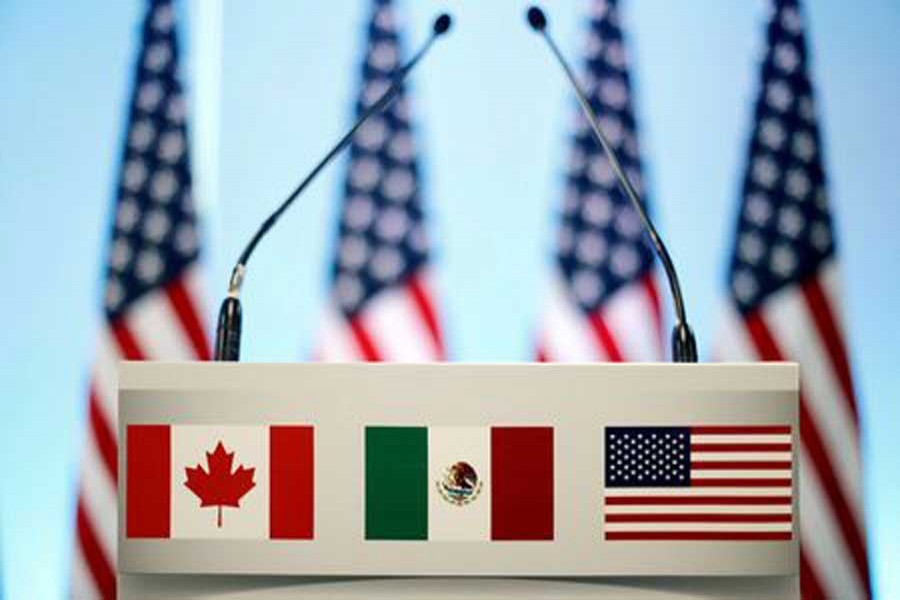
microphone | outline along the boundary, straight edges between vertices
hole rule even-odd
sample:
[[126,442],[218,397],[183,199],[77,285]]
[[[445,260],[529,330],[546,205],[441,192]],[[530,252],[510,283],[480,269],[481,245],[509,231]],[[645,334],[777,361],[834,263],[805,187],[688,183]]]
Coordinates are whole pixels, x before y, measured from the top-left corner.
[[227,295],[221,304],[217,325],[214,353],[214,361],[239,361],[242,324],[242,309],[240,301],[240,293],[246,273],[248,261],[258,244],[293,203],[331,161],[344,149],[349,145],[354,135],[365,122],[375,114],[385,110],[397,96],[406,78],[427,53],[435,41],[450,30],[453,21],[449,14],[443,13],[435,19],[430,36],[410,60],[396,71],[391,85],[371,106],[367,108],[348,131],[260,226],[240,255],[232,271]]
[[601,146],[608,159],[620,185],[637,212],[658,258],[662,262],[668,281],[675,309],[676,321],[671,338],[672,350],[672,358],[674,362],[697,363],[697,347],[694,335],[687,321],[683,297],[677,273],[670,255],[641,202],[630,179],[624,171],[610,143],[600,128],[597,117],[577,80],[573,71],[551,36],[547,31],[547,19],[545,13],[535,5],[527,10],[526,16],[529,26],[544,39],[567,77],[573,88],[581,109],[589,124],[596,140]]

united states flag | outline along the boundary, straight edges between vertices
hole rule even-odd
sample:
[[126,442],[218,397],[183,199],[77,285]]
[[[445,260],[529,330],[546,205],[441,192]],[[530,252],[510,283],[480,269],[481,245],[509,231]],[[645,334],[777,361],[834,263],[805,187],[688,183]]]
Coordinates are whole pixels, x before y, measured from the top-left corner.
[[701,425],[684,427],[606,427],[605,434],[604,536],[606,540],[778,541],[792,539],[792,446],[790,425]]
[[797,0],[777,0],[772,4],[758,98],[729,277],[729,293],[724,331],[716,353],[725,360],[795,360],[801,365],[800,432],[801,587],[804,598],[855,598],[871,596],[864,526],[858,412],[842,325],[834,225],[828,201],[813,93],[808,68],[802,16]]
[[[370,119],[355,136],[350,149],[351,159],[345,185],[336,254],[332,269],[332,294],[324,319],[318,358],[328,361],[422,361],[444,359],[444,349],[429,278],[429,249],[408,97],[403,90],[387,111]],[[375,102],[389,86],[393,75],[402,63],[402,52],[395,10],[390,0],[375,0],[368,30],[368,40],[363,70],[363,89],[356,105],[357,115]]]
[[115,598],[115,573],[117,514],[116,370],[118,361],[152,359],[179,360],[209,359],[210,350],[198,303],[198,232],[191,190],[191,178],[185,122],[185,104],[178,78],[175,16],[171,0],[149,1],[144,24],[115,204],[115,215],[106,267],[105,292],[105,320],[101,329],[89,394],[88,429],[81,466],[76,525],[76,547],[71,594],[76,598]]
[[[548,361],[655,361],[664,357],[660,302],[651,247],[644,235],[638,214],[620,188],[610,164],[598,143],[594,141],[588,123],[579,110],[576,117],[574,141],[569,160],[564,203],[557,235],[556,263],[552,278],[549,302],[545,310],[538,341],[538,359]],[[642,193],[641,167],[631,95],[627,56],[616,0],[591,0],[583,85],[592,107],[599,116],[601,127],[633,182],[638,193]]]

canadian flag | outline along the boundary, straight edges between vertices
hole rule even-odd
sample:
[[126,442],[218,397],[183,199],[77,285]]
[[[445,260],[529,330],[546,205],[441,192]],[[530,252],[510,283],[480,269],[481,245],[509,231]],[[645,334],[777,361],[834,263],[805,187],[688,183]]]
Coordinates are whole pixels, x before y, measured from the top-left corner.
[[307,425],[239,426],[234,425],[134,425],[126,426],[126,538],[246,539],[313,539],[314,526],[314,429]]

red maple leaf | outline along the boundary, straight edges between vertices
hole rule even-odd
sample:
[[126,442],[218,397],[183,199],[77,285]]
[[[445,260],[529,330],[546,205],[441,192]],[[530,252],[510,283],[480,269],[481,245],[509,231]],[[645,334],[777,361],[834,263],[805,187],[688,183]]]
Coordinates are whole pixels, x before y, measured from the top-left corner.
[[222,506],[227,506],[239,508],[239,500],[255,486],[253,479],[255,468],[246,469],[242,464],[232,473],[234,452],[227,453],[221,441],[219,441],[213,453],[205,452],[209,469],[207,473],[198,463],[196,467],[185,467],[187,481],[183,484],[201,499],[201,507],[218,506],[218,527],[222,528]]

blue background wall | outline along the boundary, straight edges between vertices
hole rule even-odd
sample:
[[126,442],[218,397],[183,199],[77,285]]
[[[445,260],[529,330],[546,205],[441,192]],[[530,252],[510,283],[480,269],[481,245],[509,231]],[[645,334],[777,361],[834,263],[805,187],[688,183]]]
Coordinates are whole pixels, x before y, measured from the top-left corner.
[[[64,594],[70,557],[76,465],[83,436],[84,392],[100,304],[100,266],[142,8],[140,2],[22,0],[0,2],[0,315],[4,315],[0,357],[0,550],[5,591],[10,598],[53,598]],[[528,360],[547,265],[573,103],[561,77],[536,39],[522,26],[523,1],[404,0],[409,45],[425,36],[432,14],[446,6],[457,14],[457,28],[416,75],[413,90],[432,212],[442,311],[454,360]],[[900,240],[894,231],[898,218],[900,111],[900,5],[890,0],[821,0],[809,8],[813,64],[845,276],[845,307],[863,416],[870,543],[878,589],[883,597],[900,597],[900,575],[888,568],[900,561],[900,462],[897,354]],[[682,269],[689,305],[703,348],[711,348],[747,135],[765,14],[762,3],[690,0],[673,5],[652,0],[631,0],[626,6],[647,175],[660,224]],[[202,197],[211,308],[217,304],[233,260],[253,227],[289,190],[348,123],[356,85],[367,2],[360,0],[317,2],[270,1],[225,4],[218,172],[214,174],[218,197]],[[250,360],[291,361],[310,356],[324,293],[341,169],[332,167],[259,250],[245,294],[245,357]],[[554,0],[549,6],[558,38],[571,57],[579,51],[582,0]],[[183,18],[181,31],[186,41],[195,29]],[[186,68],[189,86],[197,73]],[[180,4],[182,18],[194,14]]]

